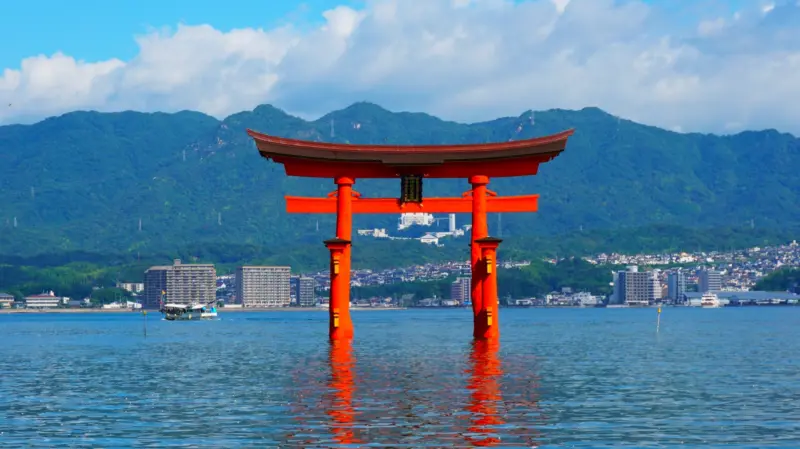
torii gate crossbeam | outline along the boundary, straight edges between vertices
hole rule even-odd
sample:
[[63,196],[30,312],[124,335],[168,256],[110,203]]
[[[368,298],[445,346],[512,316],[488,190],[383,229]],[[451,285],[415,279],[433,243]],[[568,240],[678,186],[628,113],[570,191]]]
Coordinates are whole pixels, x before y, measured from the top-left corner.
[[[287,213],[336,213],[336,238],[324,241],[330,252],[331,292],[329,318],[329,335],[332,340],[352,339],[354,331],[349,311],[351,259],[352,214],[395,214],[416,212],[437,213],[472,213],[471,259],[471,292],[474,324],[473,335],[475,339],[495,339],[499,337],[496,259],[496,251],[501,241],[488,235],[487,212],[535,212],[538,208],[538,195],[499,197],[487,188],[491,177],[536,175],[539,164],[551,160],[563,151],[572,130],[541,138],[493,144],[434,146],[345,145],[304,141],[274,137],[248,130],[248,134],[253,137],[262,156],[284,165],[287,175],[331,178],[338,187],[325,198],[286,196]],[[422,183],[424,178],[466,178],[472,188],[457,198],[422,198]],[[359,178],[401,178],[401,193],[399,198],[363,198],[352,187]]]

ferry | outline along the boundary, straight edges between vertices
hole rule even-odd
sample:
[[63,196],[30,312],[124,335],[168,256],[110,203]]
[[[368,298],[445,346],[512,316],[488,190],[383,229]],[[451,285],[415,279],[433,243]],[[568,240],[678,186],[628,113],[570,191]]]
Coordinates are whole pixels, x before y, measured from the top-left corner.
[[217,319],[217,313],[216,308],[217,307],[194,303],[196,304],[165,304],[160,310],[164,315],[165,319],[170,321],[179,320],[200,320]]
[[722,307],[716,294],[709,292],[702,294],[701,301],[701,308],[717,308]]

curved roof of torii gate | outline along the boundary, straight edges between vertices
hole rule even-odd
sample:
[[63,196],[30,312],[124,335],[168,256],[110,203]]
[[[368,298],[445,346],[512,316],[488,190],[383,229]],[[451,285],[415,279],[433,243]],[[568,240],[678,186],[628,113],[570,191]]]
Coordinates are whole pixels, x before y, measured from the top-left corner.
[[262,156],[284,165],[287,176],[293,176],[334,178],[341,176],[356,178],[392,178],[411,174],[434,178],[466,178],[476,175],[499,177],[536,175],[539,164],[551,160],[564,150],[568,139],[574,133],[572,129],[548,136],[524,140],[494,143],[450,145],[368,145],[325,143],[283,138],[264,134],[248,129],[247,133],[254,139]]

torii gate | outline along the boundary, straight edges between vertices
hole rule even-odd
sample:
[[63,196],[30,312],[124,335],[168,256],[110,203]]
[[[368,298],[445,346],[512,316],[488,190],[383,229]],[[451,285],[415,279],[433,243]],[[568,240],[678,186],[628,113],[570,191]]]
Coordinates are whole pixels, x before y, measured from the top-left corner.
[[[352,214],[385,213],[391,214],[412,213],[472,213],[471,259],[471,291],[474,325],[473,337],[477,339],[493,339],[499,337],[496,262],[496,251],[502,240],[488,236],[487,212],[535,212],[538,208],[538,195],[501,197],[486,188],[491,178],[536,175],[540,164],[551,160],[563,151],[573,130],[535,139],[497,143],[462,145],[415,145],[411,146],[334,144],[283,138],[263,134],[248,129],[247,133],[253,138],[262,156],[284,165],[287,176],[331,178],[338,188],[323,198],[286,196],[287,213],[337,213],[335,238],[324,241],[330,252],[331,295],[329,309],[329,334],[331,340],[352,339],[353,327],[349,311],[350,297]],[[351,188],[358,178],[401,178],[400,198],[363,198]],[[423,178],[460,178],[468,180],[472,188],[459,198],[423,198]]]

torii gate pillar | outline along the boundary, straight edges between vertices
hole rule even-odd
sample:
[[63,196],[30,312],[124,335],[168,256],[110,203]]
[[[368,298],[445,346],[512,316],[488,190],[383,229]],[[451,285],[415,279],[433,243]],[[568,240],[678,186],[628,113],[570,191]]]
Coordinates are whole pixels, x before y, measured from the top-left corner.
[[[324,198],[286,196],[287,213],[336,213],[336,238],[324,241],[330,252],[331,285],[329,334],[331,340],[347,340],[353,338],[353,325],[349,314],[352,225],[352,214],[455,213],[472,214],[471,259],[472,274],[471,289],[474,322],[473,337],[479,340],[491,340],[499,338],[496,263],[496,250],[501,240],[488,237],[487,213],[537,212],[539,195],[500,197],[487,189],[490,178],[536,175],[540,164],[550,161],[563,151],[572,130],[548,136],[524,140],[483,144],[426,146],[362,145],[315,142],[271,136],[249,130],[248,134],[253,137],[262,156],[284,165],[287,176],[296,176],[333,179],[338,189]],[[456,198],[423,198],[422,180],[434,178],[467,179],[471,185],[471,190]],[[356,179],[400,179],[401,195],[397,198],[363,198],[351,188]]]
[[497,238],[487,237],[474,241],[479,248],[481,256],[479,263],[473,271],[473,277],[479,277],[481,288],[481,308],[474,313],[474,338],[492,340],[499,338],[499,308],[497,278],[497,249],[502,240]]
[[337,186],[336,197],[337,210],[336,229],[336,238],[324,241],[330,252],[330,267],[331,285],[329,305],[329,336],[331,340],[347,340],[353,338],[354,331],[349,309],[350,301],[351,251],[352,219],[352,187],[354,180],[348,177],[338,177],[334,180]]
[[483,330],[483,326],[479,322],[483,319],[479,317],[484,309],[483,298],[482,283],[485,276],[480,271],[479,265],[482,257],[481,250],[478,240],[488,237],[487,210],[487,185],[489,182],[489,178],[485,176],[473,176],[468,180],[472,186],[471,194],[472,196],[472,219],[471,242],[471,297],[473,313],[473,334],[474,338],[482,338]]

